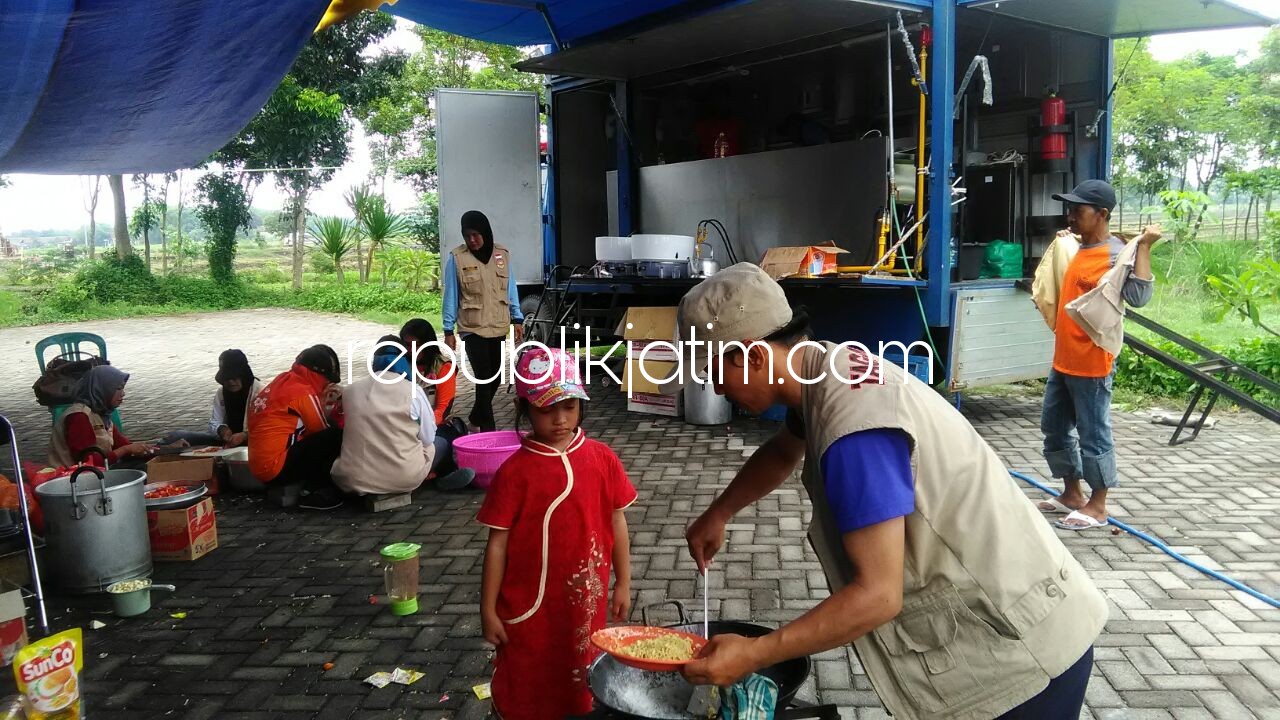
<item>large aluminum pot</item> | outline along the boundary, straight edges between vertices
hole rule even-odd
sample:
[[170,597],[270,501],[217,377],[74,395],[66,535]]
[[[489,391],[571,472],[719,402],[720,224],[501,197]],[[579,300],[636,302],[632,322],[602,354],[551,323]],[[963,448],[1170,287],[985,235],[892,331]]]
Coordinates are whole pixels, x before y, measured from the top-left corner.
[[694,382],[690,380],[683,385],[684,416],[687,423],[700,426],[727,425],[732,418],[732,404],[725,396],[717,394],[711,382]]
[[67,477],[52,480],[36,488],[46,521],[46,542],[56,585],[63,590],[72,593],[95,593],[118,581],[148,576],[153,572],[144,495],[145,472],[133,470],[109,470],[105,472],[93,467],[82,466]]
[[694,236],[660,234],[636,234],[631,237],[631,252],[633,260],[662,261],[683,261],[687,262],[694,256],[695,240]]
[[628,237],[602,236],[595,239],[596,260],[600,262],[628,262],[632,260],[632,239]]

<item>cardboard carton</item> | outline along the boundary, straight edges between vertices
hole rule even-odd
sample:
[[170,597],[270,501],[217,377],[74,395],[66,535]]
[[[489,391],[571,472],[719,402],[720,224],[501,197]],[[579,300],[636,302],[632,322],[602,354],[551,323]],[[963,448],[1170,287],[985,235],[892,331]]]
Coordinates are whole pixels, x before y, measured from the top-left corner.
[[[676,327],[677,307],[632,307],[627,310],[614,334],[621,337],[627,342],[629,359],[637,357],[643,348],[658,343],[675,343],[677,338]],[[645,361],[676,361],[676,354],[668,347],[653,347],[645,353]]]
[[767,274],[776,280],[791,277],[815,277],[838,274],[838,255],[849,252],[829,244],[825,245],[790,247],[778,247],[767,250],[762,259],[760,264]]
[[28,638],[25,618],[26,610],[22,592],[19,588],[0,593],[0,665],[10,665],[17,651],[28,644]]
[[147,462],[147,484],[170,482],[208,482],[214,478],[214,457],[183,457],[179,455],[168,455],[153,458]]
[[205,498],[189,508],[147,511],[152,556],[154,560],[189,561],[199,559],[217,547],[216,518],[212,499]]
[[659,379],[667,377],[678,364],[674,362],[646,359],[642,361],[634,357],[628,359],[624,372],[622,389],[625,393],[630,388],[627,407],[629,411],[673,417],[680,417],[683,409],[683,391],[671,396],[661,394],[661,384],[648,380],[640,370],[642,365],[645,373],[650,377]]

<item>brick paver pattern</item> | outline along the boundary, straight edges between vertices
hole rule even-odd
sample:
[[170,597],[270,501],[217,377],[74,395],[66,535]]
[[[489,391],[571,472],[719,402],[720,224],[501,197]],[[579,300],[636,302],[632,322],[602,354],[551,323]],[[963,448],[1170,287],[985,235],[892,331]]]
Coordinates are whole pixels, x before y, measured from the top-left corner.
[[[218,498],[220,548],[197,563],[157,563],[155,578],[179,587],[140,620],[111,617],[104,599],[53,597],[50,606],[57,629],[103,620],[107,628],[86,631],[86,689],[94,718],[480,718],[490,711],[469,689],[489,678],[491,654],[481,638],[477,608],[485,531],[472,521],[483,495],[476,491],[445,494],[424,488],[410,507],[374,515],[352,508],[329,514],[286,513],[253,496]],[[1060,534],[1111,600],[1111,619],[1098,643],[1086,717],[1152,720],[1280,718],[1280,612],[1174,561],[1134,537],[1101,531]],[[122,415],[130,437],[143,438],[176,428],[195,429],[206,423],[217,354],[229,346],[243,349],[264,381],[283,370],[302,347],[327,341],[345,358],[348,341],[370,342],[391,329],[345,317],[274,309],[0,330],[0,360],[8,375],[0,387],[0,411],[15,421],[24,458],[43,458],[48,438],[49,414],[33,401],[34,341],[55,332],[83,328],[105,336],[112,363],[132,374]],[[1168,431],[1136,413],[1115,413],[1123,485],[1112,494],[1116,516],[1163,539],[1188,556],[1275,597],[1280,591],[1280,431],[1248,416],[1227,415],[1191,445],[1167,447]],[[626,412],[618,389],[595,382],[588,431],[618,451],[641,495],[630,514],[636,607],[674,598],[698,606],[695,572],[683,544],[683,531],[777,424],[739,417],[728,427],[699,428],[677,421]],[[826,583],[804,536],[809,504],[796,481],[737,517],[712,575],[713,616],[772,624],[792,619],[826,597]],[[1042,477],[1038,397],[968,397],[963,410],[1012,468]],[[839,705],[847,718],[884,718],[885,714],[851,651],[840,649],[815,657],[815,672],[799,697]],[[407,618],[394,618],[383,604],[378,548],[396,540],[422,543],[421,613]],[[420,669],[426,676],[412,686],[369,687],[362,678],[398,666]],[[500,392],[496,405],[509,426],[511,395]],[[470,389],[463,388],[458,407],[470,408]],[[654,619],[674,620],[667,609]]]

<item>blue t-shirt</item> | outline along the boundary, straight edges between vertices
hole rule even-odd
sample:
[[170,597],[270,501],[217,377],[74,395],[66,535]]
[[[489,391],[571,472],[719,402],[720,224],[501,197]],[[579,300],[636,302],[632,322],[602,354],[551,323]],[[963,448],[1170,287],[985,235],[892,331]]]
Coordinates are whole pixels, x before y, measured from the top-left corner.
[[[846,533],[912,513],[915,509],[910,437],[905,432],[894,429],[874,429],[849,434],[837,440],[826,450],[820,462],[827,498],[840,532]],[[805,437],[799,416],[790,412],[786,424],[789,431],[798,437]]]

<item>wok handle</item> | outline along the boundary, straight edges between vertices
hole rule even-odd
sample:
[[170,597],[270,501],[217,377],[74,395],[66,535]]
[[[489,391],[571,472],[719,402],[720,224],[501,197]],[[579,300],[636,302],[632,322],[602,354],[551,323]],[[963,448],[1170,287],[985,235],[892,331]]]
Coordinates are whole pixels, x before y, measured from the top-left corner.
[[840,720],[839,708],[835,705],[819,705],[810,707],[795,707],[776,711],[774,716],[776,720]]
[[690,622],[684,604],[678,600],[667,600],[659,602],[647,604],[641,608],[641,616],[643,625],[648,626],[652,625],[649,618],[649,610],[669,605],[673,606],[677,609],[679,620],[681,625],[688,625]]

